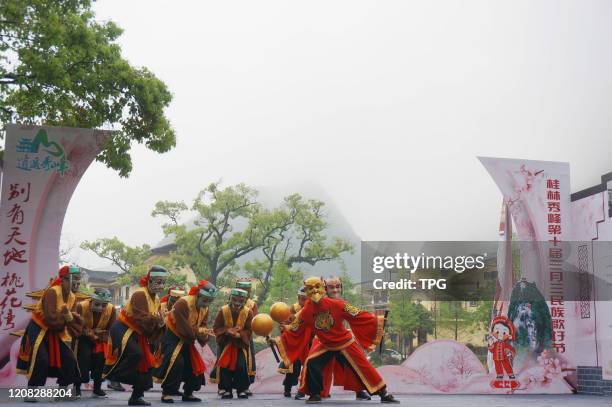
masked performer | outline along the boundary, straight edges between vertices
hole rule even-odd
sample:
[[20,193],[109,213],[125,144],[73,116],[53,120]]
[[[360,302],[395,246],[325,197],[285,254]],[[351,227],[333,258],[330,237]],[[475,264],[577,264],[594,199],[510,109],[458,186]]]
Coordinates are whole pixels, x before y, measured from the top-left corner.
[[163,290],[168,274],[167,270],[159,266],[152,266],[146,275],[140,281],[141,288],[135,291],[131,296],[127,304],[120,312],[116,322],[111,326],[103,378],[132,385],[133,390],[127,405],[151,405],[143,399],[144,391],[152,387],[152,369],[161,363],[161,357],[155,357],[151,351],[151,343],[160,336],[164,329],[164,321],[160,313],[159,299],[156,295]]
[[[331,360],[324,369],[323,374],[323,390],[321,394],[324,397],[329,397],[332,383],[336,386],[343,386],[343,368],[337,364],[335,360]],[[325,280],[325,285],[326,295],[330,298],[343,300],[343,287],[341,279],[339,277],[331,276]],[[371,396],[364,390],[355,392],[356,400],[371,400]]]
[[[285,379],[283,380],[284,392],[284,397],[291,397],[291,390],[293,386],[298,385],[299,381],[302,364],[304,363],[308,353],[308,347],[305,347],[304,350],[300,356],[293,364],[291,369],[284,369],[283,367],[279,368],[280,373],[285,373]],[[289,324],[295,320],[297,314],[305,304],[307,299],[304,287],[301,287],[297,293],[297,298],[298,302],[293,304],[290,308],[291,316],[286,323]],[[304,398],[304,394],[299,392],[299,390],[295,397],[297,400]]]
[[[307,346],[310,336],[313,332],[319,340],[311,346],[304,368],[304,380],[301,391],[310,395],[308,403],[317,403],[321,401],[321,393],[323,389],[323,370],[333,358],[343,370],[342,376],[344,389],[355,391],[365,390],[370,394],[378,394],[384,403],[393,403],[397,402],[391,394],[387,393],[384,381],[367,359],[359,345],[365,349],[373,350],[380,341],[383,335],[384,317],[371,314],[355,307],[341,299],[333,299],[325,296],[325,286],[322,278],[312,277],[304,281],[305,290],[309,299],[292,323],[284,329],[280,337],[276,338],[276,343],[286,366],[290,365],[299,358],[303,348]],[[352,332],[344,326],[344,321],[348,322]]]
[[[197,402],[202,400],[192,395],[194,391],[198,391],[205,382],[204,376],[205,366],[200,354],[195,346],[196,339],[203,346],[208,341],[210,332],[207,327],[207,323],[209,307],[217,293],[217,289],[212,283],[202,280],[199,285],[191,288],[188,295],[177,300],[166,318],[166,331],[162,340],[162,347],[163,361],[160,367],[154,371],[154,380],[161,384],[163,392],[161,401],[165,403],[173,403],[172,395],[182,395],[182,401]],[[181,382],[183,382],[183,393],[178,392]]]
[[[79,381],[77,363],[72,348],[72,340],[80,335],[82,328],[82,319],[76,311],[76,295],[80,286],[81,273],[80,268],[65,265],[59,271],[58,276],[45,291],[32,312],[32,318],[27,326],[21,341],[16,369],[17,373],[26,375],[28,379],[28,388],[34,388],[45,386],[47,377],[55,377],[61,389],[72,384],[76,385]],[[26,398],[25,401],[36,401],[36,398]]]
[[81,391],[80,384],[90,382],[90,371],[94,384],[93,393],[94,397],[106,397],[106,393],[101,388],[102,380],[101,376],[104,365],[105,357],[106,344],[110,327],[116,320],[116,310],[110,302],[112,297],[108,289],[97,288],[91,298],[77,303],[77,311],[83,320],[83,329],[82,334],[77,340],[75,348],[80,375],[80,382],[76,390],[77,396],[81,396]]
[[250,342],[252,334],[251,327],[252,311],[245,306],[248,294],[243,289],[231,289],[229,304],[223,306],[219,311],[215,319],[213,327],[218,347],[218,358],[216,365],[211,374],[211,381],[218,384],[220,394],[222,398],[229,399],[233,397],[232,390],[236,389],[238,398],[248,398],[247,390],[250,384],[249,378],[252,374]]
[[187,293],[179,286],[174,286],[176,287],[172,287],[168,290],[168,294],[163,296],[160,300],[160,308],[162,316],[165,318],[168,314],[177,300]]
[[[251,310],[254,318],[258,313],[258,307],[256,302],[252,298],[252,281],[247,278],[242,278],[237,280],[236,284],[236,288],[241,289],[247,292],[247,299],[245,303],[245,307]],[[249,376],[250,383],[253,384],[256,376],[256,369],[255,350],[253,338],[251,336],[249,347],[250,345],[251,363],[251,372]],[[246,392],[249,397],[253,394],[248,388]]]

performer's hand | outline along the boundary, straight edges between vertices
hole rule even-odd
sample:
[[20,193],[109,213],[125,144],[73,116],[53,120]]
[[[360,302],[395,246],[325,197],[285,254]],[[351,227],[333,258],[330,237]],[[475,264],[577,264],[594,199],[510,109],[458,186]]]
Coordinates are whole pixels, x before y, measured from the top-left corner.
[[282,324],[283,323],[279,324],[279,330],[280,332],[284,332],[284,331],[288,330],[288,325]]
[[268,345],[273,346],[277,343],[276,342],[274,338],[272,338],[268,337],[267,339]]
[[61,308],[61,313],[65,315],[69,313],[69,310],[66,304],[63,304]]

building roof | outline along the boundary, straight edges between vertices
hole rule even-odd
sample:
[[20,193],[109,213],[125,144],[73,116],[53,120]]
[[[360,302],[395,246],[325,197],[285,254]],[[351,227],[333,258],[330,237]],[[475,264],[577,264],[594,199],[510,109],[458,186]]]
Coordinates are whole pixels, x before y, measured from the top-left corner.
[[115,271],[93,270],[88,269],[81,267],[81,270],[87,274],[89,283],[111,283],[115,281],[121,273]]

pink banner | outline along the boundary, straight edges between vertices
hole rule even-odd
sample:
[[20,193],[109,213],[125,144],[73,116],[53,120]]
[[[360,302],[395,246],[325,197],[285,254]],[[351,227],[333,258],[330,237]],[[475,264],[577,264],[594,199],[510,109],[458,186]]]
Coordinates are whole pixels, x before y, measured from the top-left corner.
[[100,151],[103,142],[109,136],[109,132],[84,129],[14,125],[8,125],[6,134],[0,207],[0,309],[0,366],[0,386],[7,387],[19,381],[14,376],[17,337],[9,334],[25,328],[31,315],[21,307],[31,302],[24,294],[28,292],[46,287],[50,279],[57,274],[59,258],[59,247],[62,224],[69,201],[81,177]]

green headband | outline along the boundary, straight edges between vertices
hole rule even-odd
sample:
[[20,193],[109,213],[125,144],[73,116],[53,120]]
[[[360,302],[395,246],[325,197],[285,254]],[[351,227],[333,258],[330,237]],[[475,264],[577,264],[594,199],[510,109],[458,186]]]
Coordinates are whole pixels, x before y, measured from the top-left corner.
[[252,286],[252,282],[250,281],[237,281],[236,283],[236,287],[239,288],[251,288]]
[[152,277],[167,277],[169,273],[165,271],[151,271],[150,273],[149,271],[149,276]]
[[68,271],[70,275],[71,274],[80,274],[81,272],[81,271],[80,267],[74,266],[70,266]]
[[234,287],[231,291],[231,296],[235,296],[242,297],[246,298],[248,295],[249,294],[245,291],[241,289],[235,288]]
[[199,295],[211,298],[215,298],[217,296],[218,292],[218,290],[214,289],[204,290],[206,289],[200,289],[199,291]]
[[98,291],[91,295],[91,299],[99,301],[108,303],[112,300],[111,295],[109,291],[105,290],[106,291]]

